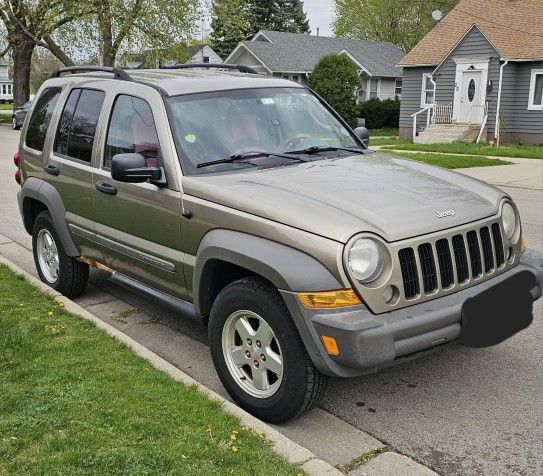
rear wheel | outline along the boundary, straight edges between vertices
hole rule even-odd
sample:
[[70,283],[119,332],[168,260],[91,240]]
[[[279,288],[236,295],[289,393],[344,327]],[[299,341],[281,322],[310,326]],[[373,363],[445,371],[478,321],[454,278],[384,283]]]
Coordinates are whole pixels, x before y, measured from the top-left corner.
[[326,387],[327,378],[314,367],[283,300],[275,288],[259,278],[250,277],[241,279],[229,285],[219,294],[212,307],[209,324],[210,348],[217,373],[229,394],[240,406],[257,417],[272,422],[282,422],[296,418],[315,406],[323,395]]
[[70,257],[66,253],[59,238],[54,226],[53,221],[48,211],[44,211],[39,214],[34,223],[32,237],[34,258],[37,270],[41,280],[62,294],[68,297],[75,297],[81,294],[85,289],[88,281],[89,271],[89,266]]

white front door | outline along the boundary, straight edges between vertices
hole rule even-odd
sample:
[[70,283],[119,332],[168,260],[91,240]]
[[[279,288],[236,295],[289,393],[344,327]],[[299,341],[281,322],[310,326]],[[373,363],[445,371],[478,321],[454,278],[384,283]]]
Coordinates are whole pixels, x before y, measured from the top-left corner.
[[482,71],[474,70],[467,70],[462,72],[462,78],[459,97],[458,120],[459,123],[467,123],[478,124],[482,123],[484,116],[484,106],[482,76]]

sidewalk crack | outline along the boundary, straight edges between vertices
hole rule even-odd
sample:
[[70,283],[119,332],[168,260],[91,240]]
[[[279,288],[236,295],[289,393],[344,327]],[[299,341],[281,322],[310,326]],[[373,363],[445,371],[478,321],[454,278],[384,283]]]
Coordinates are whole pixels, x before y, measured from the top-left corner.
[[352,471],[365,464],[379,455],[386,452],[393,451],[393,448],[387,445],[383,446],[383,447],[373,450],[362,455],[358,457],[343,465],[337,466],[338,470],[345,474],[347,474]]

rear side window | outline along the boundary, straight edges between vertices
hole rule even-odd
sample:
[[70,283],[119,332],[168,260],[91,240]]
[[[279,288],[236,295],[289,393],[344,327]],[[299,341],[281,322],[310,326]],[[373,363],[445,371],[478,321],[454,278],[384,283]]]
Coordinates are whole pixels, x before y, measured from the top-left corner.
[[105,93],[101,91],[86,89],[75,89],[71,91],[65,106],[58,126],[54,149],[56,153],[74,159],[89,163],[91,162],[92,152],[96,128],[99,117],[105,97]]
[[139,153],[147,159],[147,165],[151,167],[159,165],[161,156],[159,142],[152,112],[150,107],[146,101],[132,96],[121,95],[116,98],[111,117],[107,136],[103,166],[110,169],[112,156],[123,153]]
[[45,140],[52,115],[61,92],[61,88],[46,88],[42,93],[37,101],[30,120],[25,140],[26,146],[35,150],[42,151],[44,146]]

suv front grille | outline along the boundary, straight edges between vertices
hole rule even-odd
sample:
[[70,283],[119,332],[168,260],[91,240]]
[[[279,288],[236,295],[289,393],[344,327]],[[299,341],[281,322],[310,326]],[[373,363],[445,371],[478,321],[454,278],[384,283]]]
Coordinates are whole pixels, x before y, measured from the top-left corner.
[[399,258],[406,300],[415,298],[422,292],[426,295],[432,294],[440,288],[444,290],[491,273],[497,268],[505,266],[505,254],[501,228],[497,222],[489,226],[485,226],[446,238],[439,239],[433,242],[422,243],[418,247],[418,258],[412,246],[399,250]]

